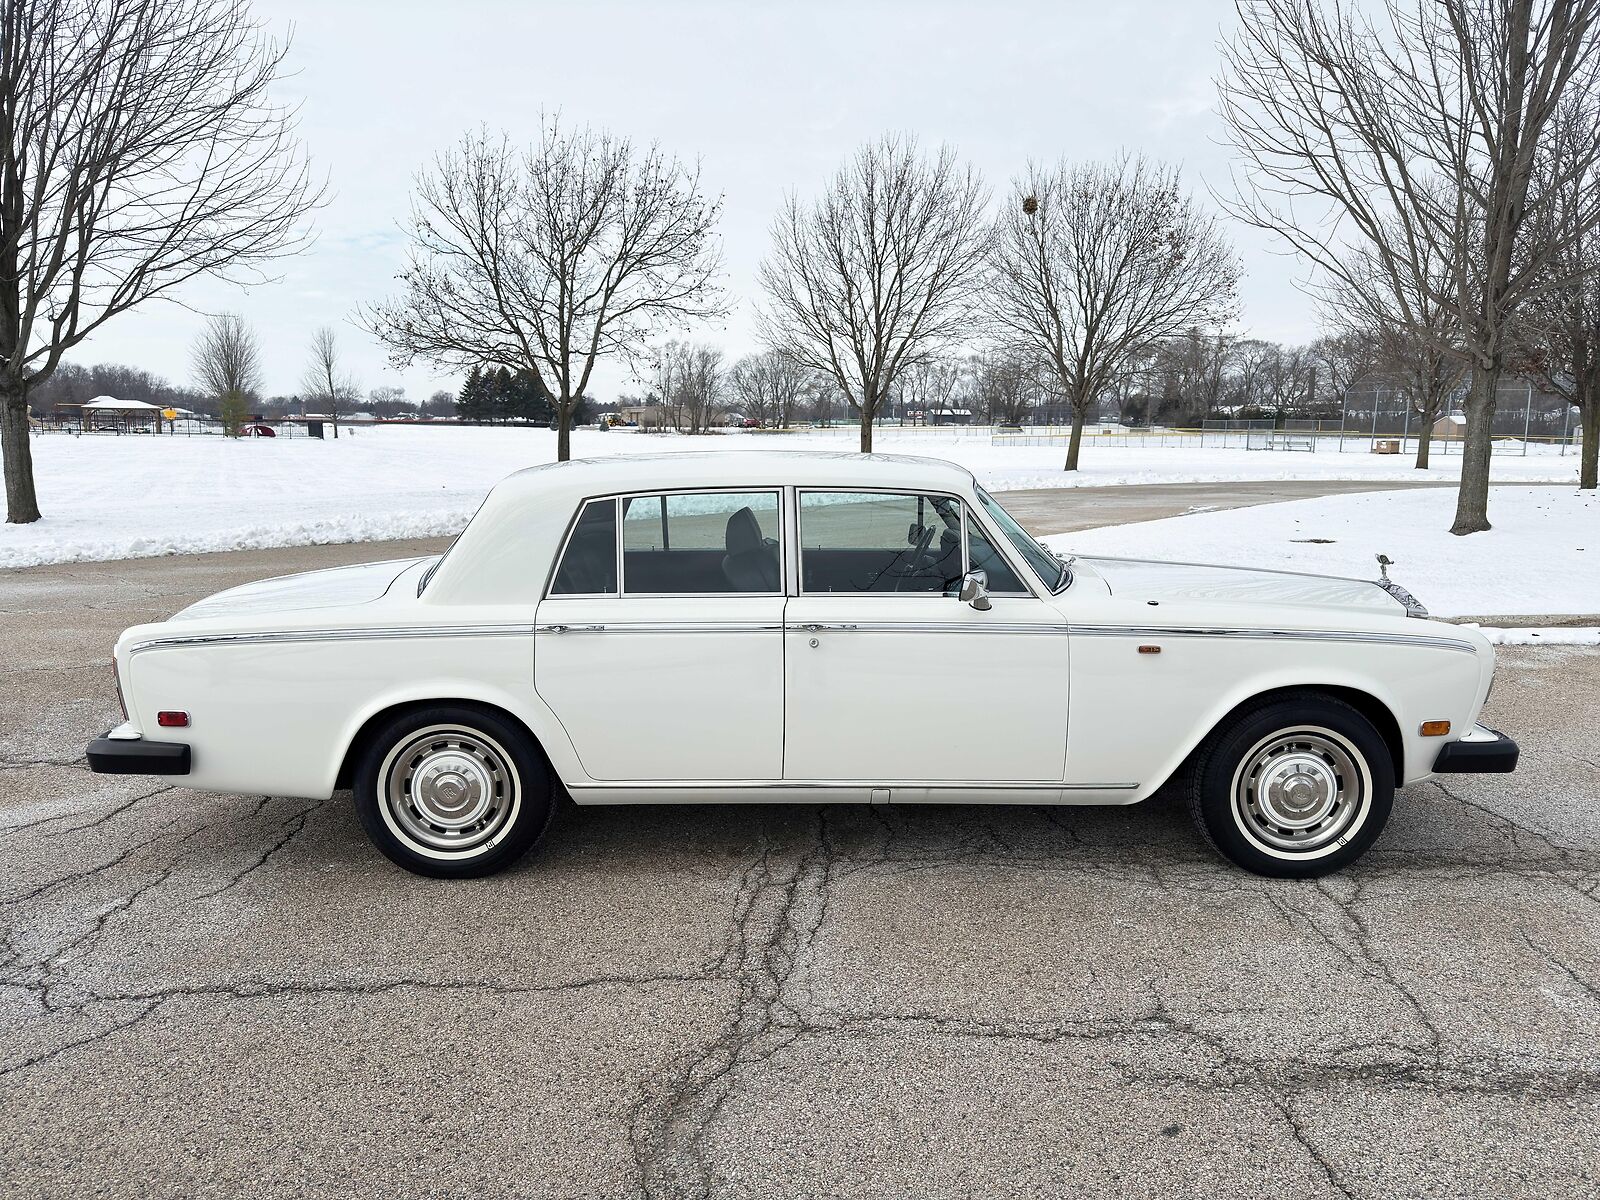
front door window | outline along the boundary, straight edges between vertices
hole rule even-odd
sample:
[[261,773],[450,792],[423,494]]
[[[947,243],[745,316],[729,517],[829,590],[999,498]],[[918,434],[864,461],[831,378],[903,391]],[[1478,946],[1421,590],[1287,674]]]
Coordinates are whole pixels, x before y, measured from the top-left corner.
[[860,593],[947,594],[958,590],[964,570],[961,504],[953,498],[928,494],[806,491],[799,498],[802,593]]

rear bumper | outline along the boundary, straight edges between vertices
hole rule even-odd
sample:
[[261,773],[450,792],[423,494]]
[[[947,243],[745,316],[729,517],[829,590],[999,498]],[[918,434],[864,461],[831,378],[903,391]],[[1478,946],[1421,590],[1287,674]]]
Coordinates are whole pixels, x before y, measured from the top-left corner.
[[1447,744],[1440,749],[1433,766],[1434,773],[1508,773],[1515,770],[1519,756],[1519,748],[1513,740],[1500,732],[1481,725],[1476,725],[1460,739]]
[[93,740],[87,748],[86,757],[91,770],[97,773],[178,776],[189,774],[191,756],[189,744],[162,742],[108,736]]

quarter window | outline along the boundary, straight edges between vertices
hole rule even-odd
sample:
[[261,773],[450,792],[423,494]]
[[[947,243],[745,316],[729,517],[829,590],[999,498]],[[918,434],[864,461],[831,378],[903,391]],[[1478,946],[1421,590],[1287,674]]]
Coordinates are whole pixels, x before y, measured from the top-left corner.
[[944,593],[956,591],[965,568],[961,542],[962,522],[960,501],[936,495],[844,492],[803,492],[800,497],[801,570],[803,591],[815,593]]
[[1030,594],[1013,569],[998,551],[979,525],[969,517],[968,524],[968,553],[969,569],[985,571],[987,575],[987,590],[994,594],[1020,593]]
[[615,594],[617,590],[616,531],[616,502],[613,498],[587,502],[573,528],[551,587],[551,595],[576,595]]
[[774,491],[733,493],[688,493],[628,497],[622,507],[623,591],[629,594],[778,593],[783,589],[778,537],[780,526],[779,494]]

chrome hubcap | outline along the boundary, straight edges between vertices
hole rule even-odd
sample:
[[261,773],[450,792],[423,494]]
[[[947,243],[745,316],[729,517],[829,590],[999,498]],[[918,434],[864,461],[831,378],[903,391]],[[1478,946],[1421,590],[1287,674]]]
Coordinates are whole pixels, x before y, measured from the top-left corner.
[[1282,731],[1262,740],[1245,755],[1234,778],[1233,807],[1242,832],[1265,849],[1293,856],[1325,852],[1347,840],[1365,818],[1371,785],[1360,755],[1345,738],[1329,730],[1308,728]]
[[507,754],[494,740],[475,731],[441,726],[419,731],[390,753],[383,768],[385,812],[396,831],[422,849],[462,856],[488,849],[513,816],[518,798],[515,774]]

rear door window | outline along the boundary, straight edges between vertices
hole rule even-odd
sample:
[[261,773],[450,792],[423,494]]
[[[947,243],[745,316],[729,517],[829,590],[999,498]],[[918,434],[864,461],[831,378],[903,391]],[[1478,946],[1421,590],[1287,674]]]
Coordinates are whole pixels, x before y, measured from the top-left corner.
[[683,493],[627,497],[622,503],[623,592],[630,595],[749,593],[776,594],[782,591],[779,493],[775,491]]

